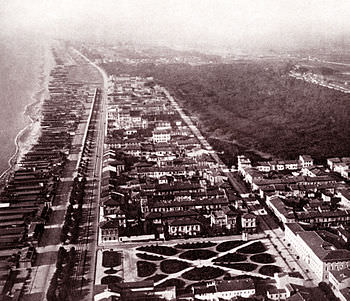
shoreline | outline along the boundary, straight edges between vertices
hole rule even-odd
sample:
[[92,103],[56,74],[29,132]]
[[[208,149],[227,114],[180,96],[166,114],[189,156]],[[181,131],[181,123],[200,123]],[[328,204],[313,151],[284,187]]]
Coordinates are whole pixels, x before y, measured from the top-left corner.
[[31,98],[32,102],[28,103],[24,108],[22,114],[29,119],[29,123],[18,132],[14,140],[15,146],[15,151],[8,160],[8,168],[1,173],[0,178],[0,182],[2,183],[6,182],[16,168],[18,163],[27,152],[31,149],[32,145],[36,142],[40,135],[41,130],[40,126],[41,114],[41,107],[43,102],[49,95],[48,86],[50,78],[50,72],[54,66],[54,62],[49,45],[43,45],[43,61],[38,68],[38,74]]

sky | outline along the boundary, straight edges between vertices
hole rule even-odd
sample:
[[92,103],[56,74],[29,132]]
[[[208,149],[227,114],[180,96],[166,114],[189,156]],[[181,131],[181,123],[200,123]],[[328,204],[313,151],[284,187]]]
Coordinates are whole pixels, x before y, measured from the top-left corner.
[[30,32],[57,37],[103,41],[127,40],[168,44],[192,44],[226,46],[247,47],[257,45],[262,45],[274,47],[278,45],[291,46],[297,44],[316,42],[341,37],[348,37],[350,28],[350,0],[181,0],[176,1],[166,0],[94,0],[10,0],[0,0],[0,25],[3,32],[19,35]]

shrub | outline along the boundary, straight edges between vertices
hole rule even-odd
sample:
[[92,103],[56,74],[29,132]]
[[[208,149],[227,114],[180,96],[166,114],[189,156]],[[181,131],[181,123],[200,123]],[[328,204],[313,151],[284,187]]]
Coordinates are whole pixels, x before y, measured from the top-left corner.
[[178,289],[183,288],[185,286],[185,282],[183,280],[179,279],[172,278],[165,281],[156,286],[157,287],[164,287],[175,286],[177,290]]
[[145,261],[138,261],[137,264],[137,275],[140,277],[147,277],[152,275],[157,269],[156,265],[154,263]]
[[190,250],[183,253],[178,256],[181,258],[191,260],[205,260],[213,257],[217,255],[217,253],[210,250],[200,249],[198,250]]
[[119,252],[115,251],[104,251],[102,255],[102,266],[104,267],[111,268],[117,266],[121,264],[121,256]]
[[334,301],[339,301],[339,300],[334,294],[332,290],[328,284],[324,282],[320,282],[318,286],[324,293],[326,295],[327,299],[327,300]]
[[138,253],[135,255],[141,259],[152,261],[157,261],[164,260],[165,258],[161,256],[152,255],[145,253]]
[[107,284],[117,283],[121,282],[122,279],[120,277],[116,276],[108,275],[110,276],[106,276],[101,279],[101,284],[105,284],[109,285]]
[[238,249],[239,252],[246,254],[253,254],[265,252],[267,250],[263,243],[262,244],[259,240],[258,242],[255,242],[245,247]]
[[182,261],[171,259],[167,260],[165,260],[161,262],[160,266],[160,270],[164,273],[169,274],[176,273],[189,267],[190,265],[189,263]]
[[150,245],[152,246],[146,246],[137,248],[137,250],[147,252],[163,255],[168,256],[172,256],[177,254],[177,250],[174,248],[166,246]]
[[274,265],[264,265],[259,269],[259,273],[265,275],[270,276],[274,276],[275,273],[279,273],[283,270],[279,267]]
[[216,265],[221,266],[238,270],[249,272],[254,271],[258,266],[258,265],[251,263],[216,263]]
[[152,276],[145,279],[147,281],[152,281],[157,282],[167,277],[167,275],[161,274],[156,274]]
[[270,255],[272,254],[264,253],[259,253],[261,254],[257,254],[250,257],[250,261],[251,260],[254,262],[266,264],[267,263],[274,263],[275,261],[274,256]]
[[224,272],[222,269],[214,267],[203,267],[199,268],[194,268],[182,274],[182,276],[184,279],[196,281],[207,280],[218,278],[224,274]]
[[213,259],[214,262],[228,262],[226,263],[236,262],[245,261],[247,258],[247,256],[242,254],[236,253],[229,253],[225,255],[217,258]]
[[238,240],[234,241],[226,241],[219,244],[216,248],[217,251],[220,252],[225,252],[237,247],[247,242],[239,240]]

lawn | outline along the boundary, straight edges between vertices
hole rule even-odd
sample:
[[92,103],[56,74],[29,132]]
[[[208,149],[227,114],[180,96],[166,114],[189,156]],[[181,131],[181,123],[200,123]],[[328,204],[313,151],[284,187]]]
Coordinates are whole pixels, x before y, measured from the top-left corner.
[[152,261],[160,261],[166,259],[162,256],[150,255],[151,254],[143,253],[137,253],[136,256],[140,258],[140,259]]
[[121,256],[120,252],[114,251],[105,251],[103,252],[102,261],[102,266],[104,267],[111,268],[117,266],[121,264]]
[[273,265],[264,265],[259,269],[259,273],[265,275],[270,276],[274,276],[275,273],[279,273],[283,271],[282,270],[280,267]]
[[169,274],[176,273],[185,269],[189,267],[190,265],[190,264],[186,262],[173,259],[168,259],[170,260],[165,260],[161,262],[160,266],[160,270],[164,273]]
[[191,260],[205,260],[213,257],[217,255],[217,253],[213,251],[204,249],[195,250],[197,249],[193,250],[186,251],[179,255],[180,258]]
[[239,240],[238,240],[236,241],[226,241],[219,244],[216,248],[217,251],[220,252],[225,252],[237,247],[247,242]]
[[138,277],[146,277],[150,276],[156,272],[157,268],[156,264],[152,263],[153,262],[142,261],[138,261],[137,264],[137,273]]
[[196,281],[208,280],[213,279],[220,277],[225,273],[222,269],[214,267],[210,267],[204,266],[206,267],[194,268],[182,274],[182,278],[189,280]]
[[229,253],[225,255],[217,258],[213,259],[214,262],[221,262],[228,263],[235,262],[239,262],[247,260],[247,256],[242,254],[236,253]]
[[185,286],[185,282],[183,280],[179,279],[171,278],[173,279],[169,279],[156,286],[157,287],[164,287],[175,286],[177,290],[178,289],[183,288]]
[[167,275],[163,274],[156,274],[152,276],[145,279],[145,281],[151,281],[151,280],[155,282],[157,282],[167,277]]
[[241,262],[243,263],[216,263],[215,265],[221,266],[234,269],[243,271],[250,272],[254,271],[258,266],[258,265],[251,263]]
[[275,262],[274,256],[270,255],[272,254],[264,253],[259,253],[261,254],[252,255],[250,258],[251,261],[263,264],[270,264]]
[[267,251],[266,246],[265,248],[264,244],[259,241],[257,242],[255,242],[245,247],[241,248],[236,251],[239,251],[240,253],[249,254],[254,254],[261,253]]
[[122,281],[122,279],[121,278],[117,276],[113,276],[109,275],[110,276],[106,276],[101,279],[101,284],[107,284],[118,283]]
[[165,246],[151,245],[152,246],[148,246],[138,247],[137,250],[147,252],[153,253],[161,255],[170,256],[176,255],[178,253],[176,249],[172,247]]

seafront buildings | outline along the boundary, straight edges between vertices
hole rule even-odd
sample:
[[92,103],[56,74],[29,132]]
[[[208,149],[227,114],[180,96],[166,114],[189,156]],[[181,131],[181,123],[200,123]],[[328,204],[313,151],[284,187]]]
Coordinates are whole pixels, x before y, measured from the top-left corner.
[[[62,240],[62,235],[61,231],[69,198],[72,198],[72,183],[74,178],[77,183],[81,180],[81,169],[84,165],[84,133],[88,132],[87,121],[89,115],[93,108],[93,103],[96,96],[96,84],[92,83],[86,84],[74,78],[74,74],[81,64],[78,60],[73,62],[71,56],[68,60],[64,48],[58,46],[52,49],[56,64],[50,74],[50,81],[48,86],[49,96],[41,105],[40,136],[31,148],[17,164],[2,191],[0,197],[0,257],[1,261],[0,294],[0,300],[26,300],[34,295],[36,300],[44,300],[56,262],[57,252]],[[67,228],[71,240],[82,233],[77,222]],[[72,240],[72,251],[79,246]],[[68,280],[73,274],[67,273]],[[76,264],[77,259],[72,258]]]

